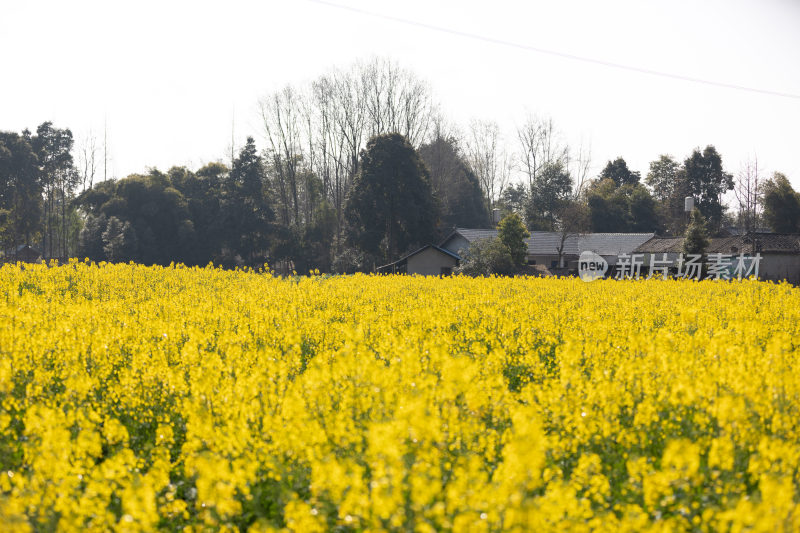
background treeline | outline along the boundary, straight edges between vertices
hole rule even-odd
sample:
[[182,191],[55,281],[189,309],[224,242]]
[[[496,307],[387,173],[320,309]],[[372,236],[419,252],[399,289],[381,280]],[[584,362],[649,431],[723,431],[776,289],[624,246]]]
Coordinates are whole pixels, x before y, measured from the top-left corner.
[[491,213],[496,208],[504,215],[517,212],[529,230],[618,232],[656,232],[667,235],[684,234],[688,220],[682,202],[692,195],[712,234],[731,224],[749,232],[765,226],[781,232],[798,232],[800,202],[787,177],[777,173],[766,179],[755,160],[746,162],[735,176],[724,169],[721,156],[712,145],[689,153],[682,161],[666,154],[651,162],[646,176],[630,169],[622,157],[607,162],[598,175],[590,175],[591,159],[588,148],[569,146],[550,119],[526,116],[511,138],[504,136],[495,122],[475,120],[462,129],[444,119],[426,83],[390,61],[378,59],[324,75],[300,89],[289,86],[262,99],[259,106],[264,135],[261,148],[250,138],[227,158],[195,170],[175,166],[165,173],[155,169],[116,180],[97,180],[99,160],[95,139],[76,146],[71,131],[44,122],[35,132],[0,132],[0,249],[8,251],[21,244],[35,245],[46,258],[87,257],[94,260],[233,265],[282,265],[302,273],[313,269],[342,272],[374,268],[415,247],[439,239],[454,227],[492,227]]

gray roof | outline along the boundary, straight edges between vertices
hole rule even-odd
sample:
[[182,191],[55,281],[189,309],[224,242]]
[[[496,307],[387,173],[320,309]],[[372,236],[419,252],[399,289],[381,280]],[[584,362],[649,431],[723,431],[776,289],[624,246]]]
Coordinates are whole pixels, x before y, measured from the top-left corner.
[[[530,236],[526,241],[528,246],[527,255],[558,255],[558,250],[561,245],[562,234],[558,232],[536,231],[532,231]],[[572,255],[577,253],[577,245],[575,235],[568,235],[564,241],[563,246],[563,254]]]
[[[557,251],[561,238],[561,234],[557,232],[533,231],[528,239],[524,239],[528,247],[527,252],[528,255],[558,255]],[[494,229],[482,229],[456,228],[442,243],[443,246],[456,235],[460,235],[470,243],[480,240],[496,238],[498,234],[498,230]],[[568,238],[565,244],[565,253],[576,253],[572,249],[574,246],[574,239]]]
[[[800,234],[755,233],[750,235],[738,235],[726,237],[712,238],[706,251],[708,253],[716,253],[733,254],[740,253],[749,254],[757,252],[768,253],[800,253]],[[635,253],[678,253],[682,252],[684,237],[655,237],[635,248]]]
[[731,253],[734,247],[738,253],[753,253],[757,252],[776,253],[800,253],[800,234],[755,233],[749,235],[737,236],[716,239],[712,239],[711,248],[715,248],[711,252],[727,253]]
[[654,237],[640,245],[633,251],[636,253],[681,253],[684,237]]
[[[578,255],[583,251],[593,251],[601,255],[617,255],[621,253],[631,253],[634,249],[652,238],[655,233],[587,233],[568,235],[564,242],[563,255]],[[529,238],[525,240],[528,248],[527,255],[558,255],[558,249],[561,244],[562,235],[560,232],[532,231]],[[497,237],[498,231],[494,229],[479,229],[457,228],[442,242],[442,246],[457,233],[471,243],[477,240]]]
[[392,265],[401,263],[405,261],[409,258],[429,248],[431,248],[443,254],[451,257],[455,259],[460,261],[461,257],[457,254],[451,251],[441,247],[432,244],[428,244],[414,251],[407,254],[399,259],[395,261],[381,266],[377,269],[382,269]]
[[654,233],[585,233],[577,236],[578,246],[579,252],[588,251],[592,251],[600,255],[608,255],[615,256],[624,253],[631,253],[639,246],[648,241],[654,237]]
[[498,233],[498,229],[478,229],[460,228],[456,228],[447,239],[451,236],[457,233],[470,242],[485,239],[490,239],[496,237]]

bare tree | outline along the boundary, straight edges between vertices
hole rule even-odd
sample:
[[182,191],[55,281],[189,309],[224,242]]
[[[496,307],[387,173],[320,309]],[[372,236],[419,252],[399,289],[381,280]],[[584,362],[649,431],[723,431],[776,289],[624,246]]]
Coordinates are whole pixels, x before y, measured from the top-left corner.
[[336,214],[335,252],[340,251],[346,201],[354,177],[359,169],[359,157],[369,138],[386,133],[401,133],[416,147],[426,141],[437,111],[433,104],[429,86],[412,73],[385,59],[375,59],[369,62],[357,64],[346,70],[335,70],[318,78],[303,91],[289,87],[268,96],[260,101],[260,110],[266,136],[270,176],[278,205],[276,210],[282,223],[289,225],[301,225],[311,221],[320,202],[327,201]]
[[738,214],[739,223],[746,234],[754,232],[758,226],[761,214],[760,209],[763,190],[763,185],[762,178],[759,172],[757,156],[750,159],[748,159],[742,166],[738,174],[734,188],[734,192],[739,209]]
[[372,136],[393,132],[402,134],[416,147],[425,141],[436,111],[428,85],[390,60],[375,59],[367,63],[359,63],[346,70],[335,70],[318,78],[304,91],[289,87],[268,96],[260,101],[260,110],[267,142],[267,152],[272,182],[278,202],[279,219],[286,225],[302,224],[311,220],[321,192],[336,212],[337,227],[336,249],[343,224],[346,199],[358,167],[361,150]]
[[103,140],[103,181],[107,181],[108,179],[109,148],[108,147],[108,136],[107,119],[104,119]]
[[428,143],[418,150],[423,158],[430,172],[431,184],[434,191],[443,206],[449,205],[449,196],[458,192],[452,189],[456,185],[456,179],[460,170],[460,160],[452,155],[460,156],[459,133],[454,125],[447,122],[445,118],[438,114],[432,118],[430,137]]
[[560,208],[558,213],[559,217],[559,243],[557,247],[558,257],[558,264],[560,268],[565,267],[563,257],[567,240],[586,232],[589,227],[589,219],[588,206],[582,201],[576,198],[573,198],[566,201]]
[[288,226],[300,223],[300,208],[298,180],[299,167],[302,157],[302,143],[300,130],[302,117],[301,105],[297,93],[290,85],[263,99],[260,104],[261,113],[267,141],[269,145],[268,152],[279,198],[281,221]]
[[552,119],[545,119],[529,115],[523,125],[517,128],[517,136],[520,148],[519,155],[522,171],[527,179],[529,188],[533,187],[540,170],[549,164],[558,161],[566,163],[568,156],[568,147],[560,142]]
[[591,163],[591,149],[582,142],[574,152],[568,149],[565,155],[567,162],[567,167],[573,181],[572,196],[564,199],[557,211],[559,237],[559,243],[557,247],[559,267],[564,268],[563,256],[567,240],[587,231],[589,227],[589,221],[588,208],[583,197],[584,189],[587,182]]
[[80,180],[81,190],[84,191],[93,187],[98,164],[98,151],[97,140],[91,129],[78,145],[76,157]]
[[567,167],[574,181],[573,195],[573,199],[578,200],[582,195],[589,179],[589,171],[591,164],[591,145],[586,146],[582,139],[575,151],[567,149],[565,153],[565,157],[567,161]]
[[454,122],[445,117],[438,108],[431,114],[430,127],[428,133],[428,143],[438,139],[453,139],[462,145],[464,141],[464,137],[462,129]]
[[306,110],[309,141],[311,145],[310,151],[312,155],[312,168],[321,178],[325,193],[329,198],[334,199],[334,184],[341,160],[341,143],[336,142],[340,136],[336,135],[334,115],[335,103],[332,80],[325,75],[312,83],[308,109]]
[[358,97],[359,91],[353,71],[346,72],[338,71],[322,76],[312,83],[306,109],[306,132],[309,137],[306,141],[309,147],[310,169],[321,181],[324,194],[334,209],[337,223],[335,245],[336,252],[340,249],[346,199],[352,179],[358,168],[358,158],[363,142],[365,115],[363,99]]
[[415,148],[425,140],[433,115],[433,106],[429,86],[410,71],[400,68],[398,64],[386,59],[376,58],[366,64],[356,66],[365,109],[367,133],[369,138],[386,133],[401,133]]
[[340,185],[341,189],[339,193],[343,202],[350,183],[358,168],[358,158],[365,141],[366,106],[356,70],[352,69],[349,73],[339,72],[335,73],[333,88],[335,97],[334,116],[336,127],[336,132],[341,138],[344,148],[344,162],[346,170],[345,182]]
[[478,120],[473,120],[470,124],[466,144],[468,161],[472,170],[478,178],[486,200],[486,204],[490,214],[494,206],[495,202],[509,183],[513,166],[512,159],[502,146],[502,141],[498,126],[495,122]]

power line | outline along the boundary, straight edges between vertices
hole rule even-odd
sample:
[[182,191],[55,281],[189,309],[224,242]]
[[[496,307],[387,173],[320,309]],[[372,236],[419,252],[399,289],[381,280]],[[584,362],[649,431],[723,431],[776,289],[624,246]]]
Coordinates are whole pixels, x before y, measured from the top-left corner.
[[710,80],[644,68],[587,57],[557,51],[523,44],[434,25],[354,7],[339,4],[325,0],[306,0],[310,2],[367,16],[453,35],[494,44],[591,64],[654,76],[723,88],[785,98],[800,100],[800,94],[789,93]]

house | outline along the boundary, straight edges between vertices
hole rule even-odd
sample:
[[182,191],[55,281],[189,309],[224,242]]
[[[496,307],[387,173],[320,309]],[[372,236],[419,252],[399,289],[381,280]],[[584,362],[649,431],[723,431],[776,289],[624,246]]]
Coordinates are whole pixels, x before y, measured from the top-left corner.
[[527,253],[527,263],[533,265],[542,265],[548,268],[563,268],[567,267],[570,261],[578,258],[577,241],[575,235],[563,235],[559,232],[532,231],[526,242],[528,248]]
[[[563,253],[559,254],[559,249],[562,245],[562,235],[557,232],[534,231],[529,238],[525,239],[527,247],[526,256],[529,265],[543,265],[547,267],[559,267],[559,255],[566,261],[569,258],[577,258],[574,237],[568,237],[564,242]],[[496,238],[499,230],[493,229],[482,229],[456,228],[441,242],[440,247],[460,256],[466,252],[470,244],[479,240]]]
[[[578,256],[584,251],[592,251],[604,257],[612,268],[616,262],[617,256],[622,253],[632,253],[634,249],[652,238],[655,233],[589,233],[564,235],[560,232],[532,231],[529,238],[525,240],[527,247],[526,259],[529,265],[543,265],[548,268],[565,268],[576,272]],[[481,239],[494,238],[498,235],[498,230],[457,228],[441,242],[440,247],[460,255],[468,248],[470,243]]]
[[499,230],[493,229],[479,229],[455,228],[438,246],[460,256],[465,253],[471,243],[479,240],[496,238]]
[[[711,239],[705,253],[753,256],[757,253],[762,257],[759,266],[759,279],[774,281],[785,280],[794,284],[800,284],[800,234],[759,233],[744,235],[733,235]],[[633,253],[643,254],[643,265],[649,265],[652,253],[658,259],[665,259],[674,265],[683,249],[684,237],[654,237],[636,248]]]
[[[578,255],[585,251],[590,251],[599,255],[605,259],[609,266],[609,271],[614,271],[619,256],[623,254],[631,254],[638,247],[652,239],[656,235],[653,233],[587,233],[576,236]],[[577,259],[574,263],[570,263],[569,267],[574,270],[577,270]]]
[[19,245],[12,249],[5,252],[3,256],[3,260],[9,262],[26,262],[31,263],[41,261],[42,255],[39,251],[27,244]]
[[453,270],[459,263],[460,259],[459,255],[451,251],[441,247],[429,244],[405,256],[394,262],[377,268],[377,273],[390,274],[396,273],[401,274],[436,275],[448,275],[452,274]]

